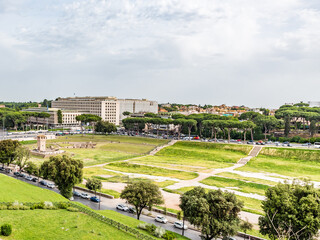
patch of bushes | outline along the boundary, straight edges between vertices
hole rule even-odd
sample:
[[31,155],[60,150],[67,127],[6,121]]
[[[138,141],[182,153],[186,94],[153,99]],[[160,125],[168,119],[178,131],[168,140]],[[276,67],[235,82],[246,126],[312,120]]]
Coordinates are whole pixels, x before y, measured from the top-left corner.
[[287,142],[285,141],[289,142],[302,143],[307,143],[309,142],[313,144],[316,142],[320,142],[320,137],[304,138],[303,138],[299,136],[295,136],[291,138],[287,137],[270,137],[269,139],[272,141]]
[[10,236],[12,232],[12,226],[9,224],[3,224],[1,227],[1,235],[6,236]]
[[176,237],[174,233],[167,231],[162,237],[167,240],[174,240]]
[[67,211],[74,212],[79,212],[79,209],[73,207],[69,207],[65,209],[69,210]]
[[[138,228],[145,230],[152,235],[157,237],[160,238],[164,237],[166,233],[167,233],[165,229],[159,226],[160,227],[156,227],[154,224],[142,223],[138,225]],[[173,234],[174,238],[171,239],[175,239],[175,234],[174,236]]]

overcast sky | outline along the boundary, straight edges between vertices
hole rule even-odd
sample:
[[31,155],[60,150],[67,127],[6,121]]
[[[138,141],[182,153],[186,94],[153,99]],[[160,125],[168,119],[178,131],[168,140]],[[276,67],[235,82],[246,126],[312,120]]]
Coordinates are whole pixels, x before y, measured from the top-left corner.
[[80,96],[115,96],[121,98],[146,98],[163,102],[175,102],[179,103],[245,105],[253,107],[277,107],[283,103],[313,100],[320,100],[320,0],[314,0],[130,0],[0,0],[0,101],[38,101],[45,98],[52,99],[57,97]]

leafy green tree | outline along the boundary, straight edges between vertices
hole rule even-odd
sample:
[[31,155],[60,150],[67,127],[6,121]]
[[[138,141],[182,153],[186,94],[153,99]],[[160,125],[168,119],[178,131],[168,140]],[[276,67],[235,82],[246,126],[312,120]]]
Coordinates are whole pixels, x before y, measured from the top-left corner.
[[63,123],[63,118],[62,111],[60,109],[57,111],[58,123],[61,124]]
[[90,123],[93,127],[93,132],[95,128],[95,123],[99,121],[101,121],[101,117],[97,116],[98,115],[88,114],[82,114],[77,116],[76,115],[76,120],[80,122],[81,122],[82,133],[83,131],[83,124],[85,124]]
[[194,129],[197,125],[197,121],[192,119],[185,119],[182,121],[182,125],[186,127],[187,127],[188,131],[188,134],[190,140],[191,131],[193,127]]
[[152,118],[156,118],[159,116],[157,114],[153,113],[146,113],[145,112],[144,117]]
[[89,178],[86,183],[86,187],[90,190],[94,191],[95,192],[95,196],[97,191],[97,190],[101,190],[102,186],[102,184],[101,180],[94,178]]
[[13,162],[16,156],[16,150],[20,144],[18,141],[8,139],[10,140],[6,140],[0,141],[0,163],[9,165],[9,164]]
[[163,200],[162,195],[158,186],[148,181],[138,181],[133,183],[129,183],[121,193],[120,197],[127,200],[130,204],[134,205],[136,209],[137,219],[139,219],[143,209],[147,207],[151,209],[153,205],[158,205],[163,203]]
[[116,132],[117,130],[116,125],[107,121],[98,121],[96,125],[95,126],[95,131],[98,132],[107,133]]
[[38,176],[39,168],[36,164],[30,161],[30,162],[27,163],[25,168],[26,172],[30,175],[34,175]]
[[122,113],[124,116],[129,116],[131,113],[128,111],[126,111]]
[[252,230],[253,226],[253,224],[251,224],[248,220],[248,219],[244,220],[241,220],[240,227],[241,231],[242,230],[246,235],[248,231]]
[[267,139],[267,133],[274,128],[279,125],[279,120],[277,119],[273,116],[263,116],[263,115],[256,118],[255,119],[256,124],[257,124],[262,126],[264,130],[265,140]]
[[24,168],[28,161],[30,157],[30,150],[24,147],[20,146],[18,146],[15,151],[15,158],[14,162],[19,168],[20,173],[23,168]]
[[239,214],[243,206],[242,202],[237,200],[236,196],[232,193],[228,192],[223,192],[220,190],[209,190],[207,193],[204,188],[197,187],[185,193],[181,197],[181,201],[180,208],[183,210],[185,218],[192,224],[201,230],[201,238],[203,239],[210,240],[214,238],[232,236],[238,231],[240,221]]
[[260,217],[259,220],[260,231],[263,235],[267,235],[272,239],[291,239],[289,238],[305,240],[312,239],[316,236],[320,228],[320,192],[311,183],[295,180],[292,184],[284,183],[280,183],[274,187],[270,187],[266,192],[266,199],[262,204],[262,208],[266,214]]
[[43,177],[50,180],[54,181],[60,191],[63,196],[69,199],[72,195],[72,190],[73,186],[82,182],[83,172],[83,161],[77,160],[65,155],[62,156],[53,156],[42,164],[40,170]]
[[19,124],[25,123],[26,121],[26,119],[22,113],[18,112],[11,112],[7,114],[6,117],[5,121],[8,123],[12,122],[13,127],[17,132]]
[[173,119],[173,123],[176,127],[178,134],[178,139],[180,139],[180,137],[181,133],[184,120],[183,118],[178,118],[174,120]]

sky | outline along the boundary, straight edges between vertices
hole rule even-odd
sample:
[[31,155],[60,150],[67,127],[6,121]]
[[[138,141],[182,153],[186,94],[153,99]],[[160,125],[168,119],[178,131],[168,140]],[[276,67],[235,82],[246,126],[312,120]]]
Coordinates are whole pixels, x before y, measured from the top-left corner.
[[82,96],[115,96],[119,98],[145,98],[163,103],[174,103],[245,105],[251,107],[266,107],[275,108],[285,103],[304,101],[320,101],[320,0],[138,0],[4,0],[0,0],[0,101],[37,101],[59,97]]

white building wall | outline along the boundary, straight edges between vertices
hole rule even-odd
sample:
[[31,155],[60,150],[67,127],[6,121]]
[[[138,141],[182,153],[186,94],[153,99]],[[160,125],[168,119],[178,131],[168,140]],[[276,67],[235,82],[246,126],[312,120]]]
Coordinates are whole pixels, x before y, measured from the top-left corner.
[[131,113],[158,113],[158,103],[155,101],[150,101],[143,99],[119,99],[119,119],[121,123],[122,119],[127,118],[122,113],[127,111]]

